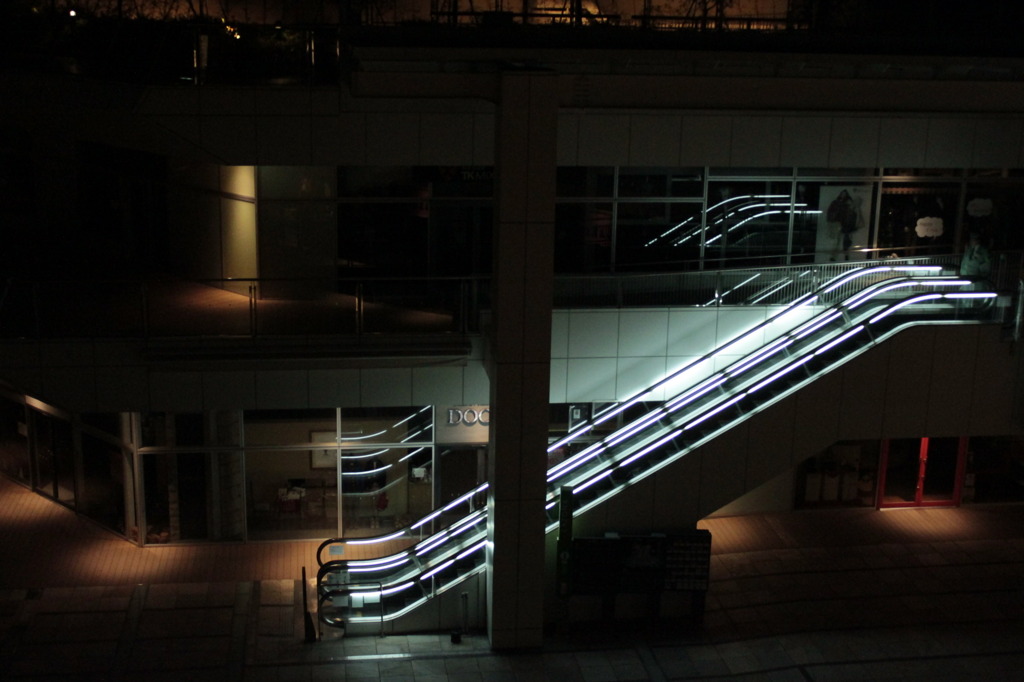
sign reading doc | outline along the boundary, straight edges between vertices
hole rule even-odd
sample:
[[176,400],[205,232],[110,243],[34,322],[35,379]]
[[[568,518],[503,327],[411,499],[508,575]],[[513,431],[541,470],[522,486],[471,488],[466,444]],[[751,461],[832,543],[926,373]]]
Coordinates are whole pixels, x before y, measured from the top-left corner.
[[488,406],[474,405],[472,406],[459,406],[437,409],[435,413],[438,423],[435,430],[437,441],[441,443],[465,443],[484,444],[488,442],[491,413]]

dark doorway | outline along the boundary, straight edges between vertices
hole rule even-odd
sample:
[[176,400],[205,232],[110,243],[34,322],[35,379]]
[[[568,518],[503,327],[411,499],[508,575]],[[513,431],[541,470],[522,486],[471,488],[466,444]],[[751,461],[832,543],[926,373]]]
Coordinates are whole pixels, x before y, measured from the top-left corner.
[[963,478],[967,438],[950,437],[926,438],[893,439],[885,440],[882,444],[881,463],[882,479],[880,487],[881,492],[879,504],[880,508],[932,506],[954,506],[959,504]]

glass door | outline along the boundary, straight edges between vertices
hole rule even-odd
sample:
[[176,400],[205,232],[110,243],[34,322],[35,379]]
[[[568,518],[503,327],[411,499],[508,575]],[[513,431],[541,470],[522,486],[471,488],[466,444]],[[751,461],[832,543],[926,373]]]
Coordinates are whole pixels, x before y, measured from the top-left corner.
[[893,439],[883,441],[881,469],[883,473],[879,506],[883,508],[931,506],[950,506],[959,504],[964,468],[967,439],[958,437]]

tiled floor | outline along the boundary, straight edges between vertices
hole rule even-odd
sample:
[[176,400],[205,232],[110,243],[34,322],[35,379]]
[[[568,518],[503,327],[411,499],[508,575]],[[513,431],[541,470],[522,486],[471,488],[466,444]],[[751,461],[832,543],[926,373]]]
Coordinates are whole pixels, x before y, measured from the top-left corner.
[[4,479],[0,479],[0,673],[2,679],[175,680],[398,680],[437,681],[544,680],[600,682],[614,680],[1020,680],[1024,662],[1024,506],[877,512],[869,510],[802,512],[704,521],[713,534],[712,580],[703,628],[677,627],[670,623],[633,623],[584,628],[568,623],[554,624],[542,650],[512,654],[492,652],[484,635],[470,632],[456,645],[447,633],[306,641],[300,569],[312,562],[316,543],[300,542],[139,549]]

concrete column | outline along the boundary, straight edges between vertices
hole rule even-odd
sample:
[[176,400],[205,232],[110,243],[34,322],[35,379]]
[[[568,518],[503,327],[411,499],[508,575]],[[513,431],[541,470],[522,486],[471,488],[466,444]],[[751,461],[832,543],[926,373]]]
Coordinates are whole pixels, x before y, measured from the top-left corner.
[[556,161],[557,81],[552,73],[528,71],[502,73],[496,132],[496,215],[493,239],[493,326],[490,332],[491,410],[489,475],[488,588],[489,637],[493,649],[521,649],[541,646],[543,634],[544,558],[544,516],[553,268],[553,240]]

